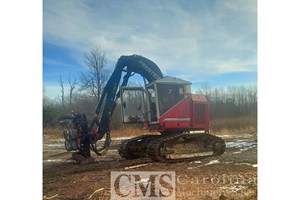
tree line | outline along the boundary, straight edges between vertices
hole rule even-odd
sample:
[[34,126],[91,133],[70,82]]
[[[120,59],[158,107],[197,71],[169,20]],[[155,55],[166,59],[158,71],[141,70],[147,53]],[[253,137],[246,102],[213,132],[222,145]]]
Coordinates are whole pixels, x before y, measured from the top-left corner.
[[[89,120],[94,116],[95,108],[100,97],[103,89],[112,71],[106,67],[106,55],[97,47],[92,49],[85,55],[84,60],[87,67],[87,71],[81,73],[81,76],[79,80],[73,78],[69,75],[66,82],[60,75],[57,83],[60,87],[60,98],[51,99],[46,96],[43,96],[43,128],[56,128],[60,126],[59,122],[62,115],[73,111],[77,113],[83,113],[87,115],[87,119]],[[218,88],[211,88],[204,84],[204,85],[195,92],[197,93],[204,94],[208,96],[210,103],[211,120],[218,119],[237,118],[239,117],[252,116],[256,118],[257,112],[257,90],[256,86],[230,86]],[[121,118],[121,108],[120,103],[118,103],[112,119],[112,129],[118,129],[122,127]]]
[[[257,112],[257,90],[256,86],[228,86],[226,87],[209,89],[204,93],[203,90],[199,90],[195,93],[206,94],[208,98],[210,103],[210,110],[211,120],[218,119],[222,119],[243,117],[250,116],[256,118]],[[59,120],[62,115],[72,111],[86,114],[88,119],[92,118],[94,114],[97,101],[95,97],[82,93],[73,93],[72,96],[72,104],[69,104],[68,98],[65,99],[65,104],[64,106],[61,99],[49,99],[45,95],[43,105],[43,128],[52,128],[59,127]],[[112,124],[112,129],[118,129],[122,127],[121,118],[121,106],[119,102],[115,111],[113,115]],[[64,109],[68,104],[68,110]]]
[[256,85],[254,86],[230,86],[212,89],[208,88],[198,90],[196,93],[204,94],[208,96],[210,103],[211,119],[230,118],[250,116],[256,117],[257,113],[257,89]]

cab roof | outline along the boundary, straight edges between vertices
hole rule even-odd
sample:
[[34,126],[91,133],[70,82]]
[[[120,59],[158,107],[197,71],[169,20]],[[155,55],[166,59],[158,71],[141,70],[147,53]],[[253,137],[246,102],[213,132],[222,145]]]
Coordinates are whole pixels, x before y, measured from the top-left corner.
[[163,84],[176,84],[187,85],[191,85],[192,83],[188,81],[186,81],[182,79],[170,76],[168,76],[163,78],[153,81],[155,82],[152,83]]

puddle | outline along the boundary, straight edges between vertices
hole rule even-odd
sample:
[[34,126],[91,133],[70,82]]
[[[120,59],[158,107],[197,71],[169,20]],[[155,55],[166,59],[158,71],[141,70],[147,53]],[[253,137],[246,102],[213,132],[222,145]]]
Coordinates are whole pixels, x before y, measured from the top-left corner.
[[244,141],[238,140],[240,141],[230,142],[226,142],[226,148],[236,148],[248,150],[248,149],[253,148],[257,146],[257,142],[251,141]]
[[75,160],[71,160],[57,159],[46,159],[48,160],[43,160],[43,162],[48,163],[76,163],[76,161]]
[[203,162],[199,161],[192,161],[194,162],[190,162],[189,164],[194,164],[192,163],[197,164],[201,164]]
[[196,161],[188,163],[191,164],[200,164],[200,165],[193,166],[186,168],[190,170],[193,169],[195,169],[210,165],[217,164],[227,164],[242,165],[246,165],[251,166],[255,168],[257,168],[257,164],[245,163],[234,163],[233,161],[225,162],[221,162],[218,160],[211,160],[211,161],[205,164],[201,164],[201,162],[202,161]]
[[235,163],[235,165],[246,165],[251,166],[255,168],[257,168],[257,164],[245,163]]
[[216,135],[218,136],[225,139],[226,138],[230,139],[231,138],[252,138],[257,134],[242,133],[240,134],[226,135]]
[[201,162],[202,161],[196,161],[188,163],[191,164],[199,164],[201,165],[198,165],[193,167],[189,167],[186,169],[190,169],[201,168],[201,167],[215,164],[219,164],[221,162],[218,160],[213,160],[209,161],[209,162],[205,164],[201,164]]
[[55,143],[44,143],[43,145],[44,149],[45,147],[52,148],[65,148],[65,146],[64,142],[57,142]]
[[208,163],[204,164],[204,166],[215,164],[217,164],[221,162],[218,160],[212,160]]

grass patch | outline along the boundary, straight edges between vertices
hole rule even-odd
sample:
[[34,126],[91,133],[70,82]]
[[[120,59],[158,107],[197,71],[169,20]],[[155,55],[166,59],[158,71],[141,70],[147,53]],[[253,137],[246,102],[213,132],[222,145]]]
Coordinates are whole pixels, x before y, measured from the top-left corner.
[[[236,118],[218,119],[212,120],[210,124],[211,128],[210,129],[211,134],[222,135],[235,134],[247,132],[257,132],[257,120],[255,116],[251,117],[240,117]],[[121,129],[117,130],[111,130],[111,138],[126,137],[133,137],[141,135],[154,134],[160,134],[156,132],[151,132],[148,130],[142,130],[142,124],[137,125],[124,125]],[[64,140],[63,135],[63,128],[49,128],[43,130],[43,141],[57,141]]]
[[246,117],[231,118],[223,119],[216,119],[211,121],[210,126],[211,127],[210,130],[212,134],[218,134],[222,135],[229,134],[233,134],[245,132],[256,132],[257,130],[257,118],[254,116],[250,116]]
[[43,142],[54,142],[64,140],[63,131],[63,129],[59,128],[45,128],[47,129],[43,129]]
[[112,138],[123,137],[133,137],[141,135],[146,135],[161,134],[157,132],[151,132],[148,130],[143,130],[142,128],[126,127],[125,127],[119,130],[115,130],[111,131],[111,136]]

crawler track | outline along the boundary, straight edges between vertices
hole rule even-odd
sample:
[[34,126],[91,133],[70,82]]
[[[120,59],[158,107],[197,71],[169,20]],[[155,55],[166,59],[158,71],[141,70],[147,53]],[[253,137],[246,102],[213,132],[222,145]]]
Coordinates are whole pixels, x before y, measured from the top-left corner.
[[223,154],[225,150],[225,143],[223,139],[219,137],[205,133],[201,134],[196,134],[176,133],[178,134],[164,135],[149,135],[139,136],[123,142],[122,143],[119,149],[119,153],[122,157],[131,159],[134,158],[149,156],[152,160],[162,162],[176,162],[189,160],[193,160],[205,157],[216,156]]
[[118,150],[119,155],[127,159],[133,159],[147,156],[147,146],[150,141],[161,136],[158,135],[142,135],[123,141],[122,142]]

